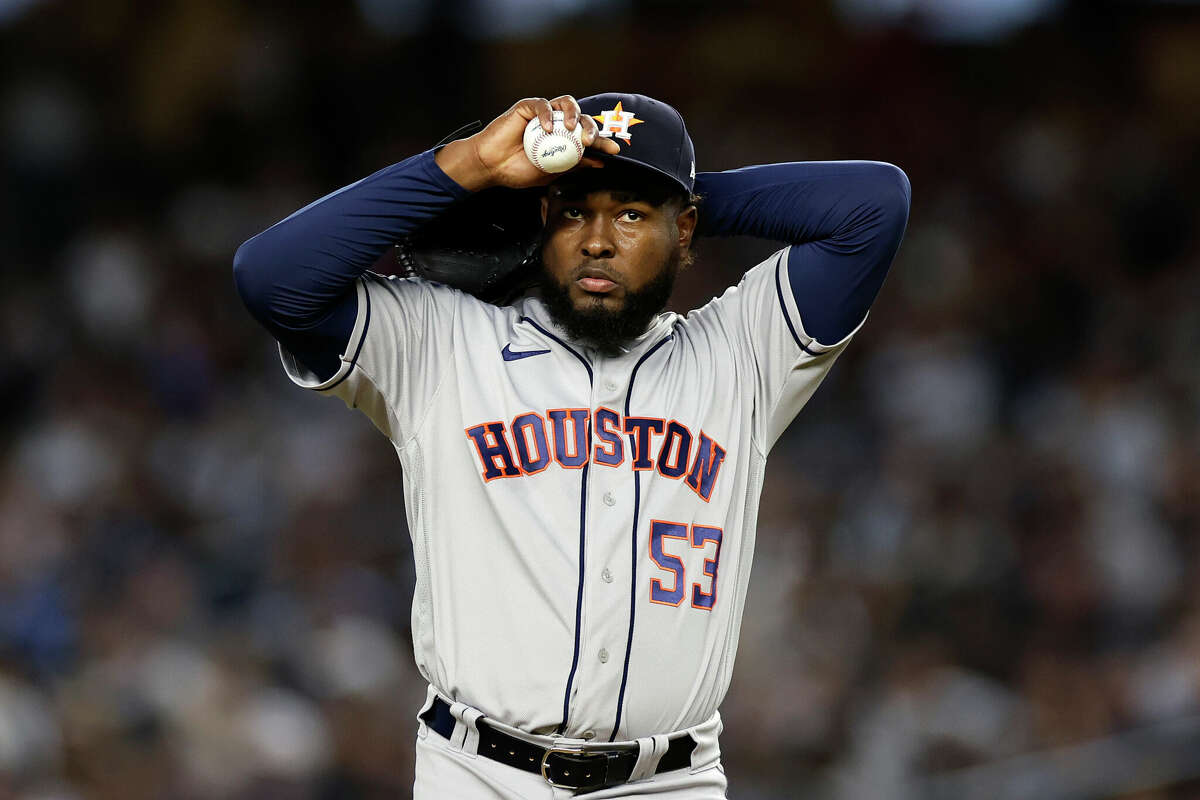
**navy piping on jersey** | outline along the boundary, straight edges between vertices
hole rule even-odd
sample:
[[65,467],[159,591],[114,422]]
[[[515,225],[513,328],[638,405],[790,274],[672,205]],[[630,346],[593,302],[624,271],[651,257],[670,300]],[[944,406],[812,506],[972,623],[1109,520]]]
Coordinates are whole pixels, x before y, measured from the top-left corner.
[[[609,741],[614,741],[620,726],[623,707],[623,700],[628,677],[634,627],[634,616],[636,604],[637,581],[636,576],[639,553],[637,541],[638,535],[638,522],[640,507],[640,473],[634,470],[635,486],[635,499],[631,540],[632,560],[631,589],[628,636],[615,720]],[[673,332],[657,343],[642,356],[632,369],[625,407],[625,418],[629,417],[633,387],[638,370],[645,361],[664,344],[673,338]],[[630,433],[631,447],[635,447],[635,433]]]
[[[585,574],[585,543],[587,482],[590,457],[584,464],[581,476],[579,547],[579,574],[572,664],[567,681],[564,697],[562,722],[559,727],[559,733],[565,731],[568,720],[571,691],[579,660],[581,641],[580,631]],[[528,317],[522,317],[521,321],[528,322],[539,331],[559,344],[578,359],[585,367],[589,380],[589,392],[593,381],[593,374],[589,361],[559,338]],[[586,439],[589,455],[592,444],[591,417],[590,412],[586,430]]]
[[785,256],[781,255],[777,264],[775,277],[778,297],[783,316],[790,332],[799,347],[805,352],[814,356],[819,355],[808,348],[802,343],[790,318],[783,293],[780,275],[781,269],[786,260]]
[[350,367],[343,376],[325,389],[327,391],[337,386],[347,378],[353,370],[365,342],[370,322],[371,314],[371,304],[369,291],[362,292],[366,298],[366,308],[363,328],[354,354],[350,362]]

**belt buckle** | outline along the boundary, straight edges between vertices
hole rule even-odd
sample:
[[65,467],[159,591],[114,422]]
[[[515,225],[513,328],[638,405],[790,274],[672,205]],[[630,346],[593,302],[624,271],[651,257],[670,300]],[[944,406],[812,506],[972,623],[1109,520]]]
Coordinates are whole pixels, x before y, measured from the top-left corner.
[[[552,787],[577,790],[592,790],[603,788],[606,784],[608,768],[608,757],[602,753],[590,753],[579,747],[552,747],[547,749],[542,758],[540,767],[541,775]],[[595,759],[595,766],[592,772],[599,772],[597,778],[593,778],[591,773],[580,773],[579,783],[557,783],[548,771],[550,757],[556,753],[569,757],[573,757],[581,759]],[[583,765],[577,764],[577,768],[584,769]],[[564,769],[564,778],[569,774]]]

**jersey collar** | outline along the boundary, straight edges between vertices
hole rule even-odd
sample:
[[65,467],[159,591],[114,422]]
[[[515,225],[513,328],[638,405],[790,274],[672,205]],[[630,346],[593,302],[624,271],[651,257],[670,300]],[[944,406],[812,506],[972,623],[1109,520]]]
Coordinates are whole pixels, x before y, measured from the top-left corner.
[[[514,303],[514,309],[518,312],[518,316],[528,317],[583,354],[591,361],[596,361],[606,358],[595,350],[575,340],[554,320],[545,304],[535,291],[526,295]],[[618,359],[636,358],[670,334],[679,316],[674,312],[664,311],[653,318],[646,331],[624,346]]]

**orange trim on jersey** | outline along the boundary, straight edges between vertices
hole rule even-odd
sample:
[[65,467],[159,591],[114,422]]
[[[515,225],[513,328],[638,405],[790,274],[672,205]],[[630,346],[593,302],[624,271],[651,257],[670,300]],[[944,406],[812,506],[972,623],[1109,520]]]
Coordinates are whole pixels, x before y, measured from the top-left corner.
[[[599,407],[593,411],[593,436],[598,443],[592,448],[592,462],[613,468],[620,467],[625,462],[625,449],[620,437],[623,432],[620,428],[613,430],[602,423],[597,424],[599,411],[607,412],[615,417],[615,424],[622,425],[622,417],[620,413],[610,408],[604,407]],[[610,458],[617,458],[616,449],[620,447],[620,460],[615,463],[609,463],[598,460],[597,453],[603,453]],[[597,433],[598,430],[602,430],[606,433],[610,433],[616,436],[616,444],[600,439]]]
[[[673,419],[664,426],[663,443],[660,447],[658,457],[656,457],[656,470],[664,477],[677,480],[685,477],[688,473],[688,462],[690,458],[690,450],[695,439],[688,427],[677,420]],[[683,441],[680,437],[680,445],[676,452],[676,462],[671,468],[680,471],[678,475],[668,475],[662,471],[663,462],[662,458],[664,450],[670,446],[669,432],[671,425],[677,425],[687,433],[687,451],[683,446]],[[666,455],[669,461],[671,452],[667,451]],[[680,461],[684,462],[681,466]]]
[[[483,467],[481,475],[485,483],[501,478],[512,477],[518,477],[522,474],[520,468],[512,458],[512,448],[507,439],[500,440],[490,428],[495,425],[499,425],[501,438],[507,433],[504,421],[497,420],[490,422],[480,423],[464,429],[464,433],[475,448],[480,462]],[[498,448],[503,444],[508,453],[509,464],[505,465],[503,461],[504,457],[503,453],[496,453],[489,457],[485,457],[476,438],[469,432],[476,428],[482,428],[485,443],[489,448],[493,447]],[[499,470],[501,474],[487,477],[487,468],[489,464],[494,468]],[[509,467],[516,470],[516,474],[505,474]],[[495,459],[501,459],[502,463],[497,465]],[[486,441],[490,435],[491,441]]]
[[[591,410],[587,408],[561,408],[547,410],[546,415],[549,418],[553,441],[553,459],[565,469],[581,469],[587,465],[590,455],[590,442]],[[563,449],[565,459],[580,459],[580,464],[573,466],[565,464],[558,456],[558,426],[553,422],[553,412],[564,412],[562,429],[564,438],[567,434],[567,422],[570,421],[572,428],[570,440],[577,443],[580,439],[575,416],[573,412],[584,412],[587,429],[583,435],[584,447],[588,452],[581,459],[578,450],[572,454],[564,441]]]
[[[724,457],[717,463],[711,479],[712,488],[709,497],[705,497],[700,491],[699,486],[701,482],[699,478],[701,454],[703,450],[702,443],[706,439],[710,442],[708,466],[711,470],[712,463],[717,459],[716,448],[720,448],[722,452],[727,453],[716,440],[709,436],[701,429],[699,439],[695,440],[696,455],[684,478],[684,482],[705,502],[709,503],[712,495],[716,489],[716,483]],[[697,476],[694,484],[693,475]]]
[[[528,452],[530,445],[527,426],[520,426],[526,429],[518,434],[516,420],[525,417],[537,417],[542,426],[543,440],[548,450],[552,447],[550,440],[551,434],[547,432],[546,420],[540,414],[531,411],[515,416],[510,427],[510,434],[513,438],[514,445],[513,449],[514,461],[518,469],[526,476],[537,474],[546,469],[554,460],[553,453],[549,452],[544,453],[547,462],[540,468],[532,471],[525,469],[520,456],[520,451],[517,445],[517,436],[521,436]],[[541,459],[534,458],[530,461],[536,461]]]
[[[691,587],[691,607],[710,612],[715,605],[717,597],[717,566],[719,559],[723,537],[723,531],[720,527],[692,524],[690,532],[690,547],[703,550],[710,542],[716,545],[713,559],[704,559],[702,567],[702,575],[711,578],[711,592],[703,592],[698,582],[692,582]],[[696,544],[696,533],[698,529],[717,531],[717,537],[705,537],[700,544]],[[710,598],[709,605],[697,605],[696,596]],[[713,564],[713,571],[711,575],[705,570],[705,565]]]
[[631,466],[634,471],[648,471],[655,468],[655,459],[649,454],[653,452],[653,436],[655,432],[652,426],[646,426],[646,458],[650,463],[646,466],[638,467],[636,463],[640,460],[639,441],[640,437],[636,427],[632,429],[629,425],[630,420],[648,421],[660,423],[658,434],[661,436],[665,430],[667,422],[665,418],[639,417],[624,417],[623,429],[626,434],[633,434],[633,452],[631,456]]
[[[664,533],[659,535],[663,539],[676,539],[689,540],[688,526],[681,523],[655,519],[651,519],[648,540],[648,554],[652,562],[661,569],[675,576],[675,586],[670,590],[664,589],[661,580],[657,578],[651,578],[649,599],[651,603],[674,607],[681,605],[687,593],[683,587],[686,583],[686,567],[681,556],[667,553],[664,546],[662,554],[678,559],[680,566],[678,574],[673,568],[665,566],[655,558],[653,550],[654,528],[656,524],[665,525],[683,529],[684,533],[679,535]],[[655,587],[661,592],[679,593],[679,600],[674,602],[663,601],[654,599]]]

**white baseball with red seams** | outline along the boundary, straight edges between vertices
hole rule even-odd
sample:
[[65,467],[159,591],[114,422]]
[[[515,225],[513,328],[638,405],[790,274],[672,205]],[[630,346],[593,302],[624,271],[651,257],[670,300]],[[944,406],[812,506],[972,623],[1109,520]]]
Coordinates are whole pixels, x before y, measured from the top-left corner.
[[525,129],[523,139],[524,151],[531,162],[541,170],[548,173],[557,173],[564,172],[578,164],[585,150],[581,139],[582,127],[578,122],[574,130],[566,129],[563,111],[553,110],[553,132],[547,132],[541,126],[539,117],[530,120]]

